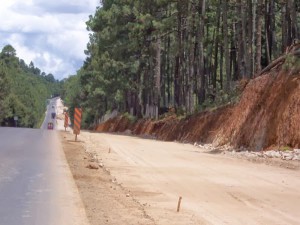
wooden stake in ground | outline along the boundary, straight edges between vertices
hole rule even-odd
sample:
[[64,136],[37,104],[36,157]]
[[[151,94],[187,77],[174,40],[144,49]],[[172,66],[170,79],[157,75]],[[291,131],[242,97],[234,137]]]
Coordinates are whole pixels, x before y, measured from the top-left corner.
[[182,199],[182,197],[180,195],[178,202],[177,208],[177,212],[181,211],[180,210],[181,203]]

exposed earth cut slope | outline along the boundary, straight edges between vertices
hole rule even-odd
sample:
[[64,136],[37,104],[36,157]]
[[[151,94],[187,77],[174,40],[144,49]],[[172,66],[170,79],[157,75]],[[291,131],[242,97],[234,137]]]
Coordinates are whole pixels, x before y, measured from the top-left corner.
[[174,115],[158,121],[146,120],[142,120],[132,123],[125,117],[120,116],[109,120],[99,125],[95,130],[106,132],[123,132],[129,129],[133,135],[150,135],[162,140],[170,141],[195,142],[213,143],[217,145],[229,144],[237,148],[242,147],[249,148],[253,150],[260,150],[272,147],[288,147],[300,148],[300,44],[290,47],[286,54],[277,59],[262,71],[261,75],[247,83],[238,103],[231,105],[224,106],[213,111],[207,111],[179,120]]

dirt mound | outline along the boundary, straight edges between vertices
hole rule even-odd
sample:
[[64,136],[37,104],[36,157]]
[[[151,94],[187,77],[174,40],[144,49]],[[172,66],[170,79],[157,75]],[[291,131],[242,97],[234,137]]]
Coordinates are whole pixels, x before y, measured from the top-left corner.
[[293,51],[279,58],[272,63],[264,70],[262,75],[248,82],[242,94],[239,102],[234,105],[230,105],[211,111],[202,112],[184,119],[179,120],[174,115],[158,121],[146,120],[140,120],[134,123],[130,122],[126,117],[117,117],[99,125],[96,130],[99,131],[122,132],[129,129],[136,135],[152,135],[159,139],[168,141],[197,142],[213,143],[216,145],[230,144],[237,148],[242,147],[249,148],[253,150],[261,150],[273,146],[288,146],[296,148],[300,148],[300,69],[299,71],[300,46],[297,50],[291,48]]

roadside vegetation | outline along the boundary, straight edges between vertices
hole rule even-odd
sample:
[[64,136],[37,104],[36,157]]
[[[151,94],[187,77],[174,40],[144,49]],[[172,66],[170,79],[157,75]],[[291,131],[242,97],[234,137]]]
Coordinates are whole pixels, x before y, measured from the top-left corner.
[[300,37],[300,7],[299,2],[294,0],[282,1],[277,0],[257,1],[226,1],[216,0],[212,1],[200,0],[173,1],[167,0],[145,1],[147,0],[136,1],[102,0],[102,6],[97,8],[95,14],[91,15],[87,23],[87,28],[91,33],[86,52],[87,57],[82,67],[75,76],[65,80],[64,93],[67,104],[72,108],[76,106],[84,109],[84,124],[95,124],[106,112],[117,110],[122,113],[128,113],[137,118],[159,118],[159,114],[166,112],[169,108],[175,109],[178,115],[188,115],[208,109],[236,102],[240,98],[238,88],[241,80],[249,80],[259,75],[263,68],[284,53],[287,47],[296,42]]
[[[18,58],[15,49],[10,45],[6,45],[2,50],[0,54],[0,126],[10,126],[29,127],[31,128],[39,126],[41,121],[44,116],[47,99],[60,94],[60,89],[61,83],[55,79],[53,75],[44,73],[38,68],[34,66],[32,61],[28,66],[23,60]],[[14,118],[18,118],[17,124],[16,125]]]

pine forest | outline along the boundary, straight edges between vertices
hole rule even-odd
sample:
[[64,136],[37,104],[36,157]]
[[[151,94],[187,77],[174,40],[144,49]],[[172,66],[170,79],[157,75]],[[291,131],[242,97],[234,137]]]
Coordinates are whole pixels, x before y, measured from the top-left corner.
[[126,113],[138,118],[158,118],[160,114],[171,109],[175,110],[178,115],[189,115],[206,109],[233,103],[238,99],[241,83],[255,77],[259,76],[265,67],[286,51],[287,47],[300,40],[300,2],[296,0],[232,0],[228,1],[214,0],[185,0],[181,1],[159,0],[150,1],[146,0],[104,0],[87,22],[87,28],[91,33],[86,52],[87,57],[82,67],[75,76],[66,79],[63,95],[71,109],[75,107],[82,107],[85,112],[85,125],[97,122],[105,113],[115,110]]

